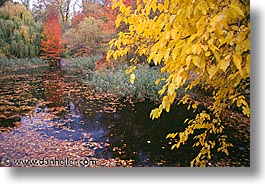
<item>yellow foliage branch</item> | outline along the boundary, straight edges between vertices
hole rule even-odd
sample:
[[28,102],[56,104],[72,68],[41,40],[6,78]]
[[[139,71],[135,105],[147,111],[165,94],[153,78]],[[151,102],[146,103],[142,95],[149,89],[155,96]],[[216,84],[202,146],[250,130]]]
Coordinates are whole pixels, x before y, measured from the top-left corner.
[[[232,146],[224,137],[216,142],[216,140],[209,140],[209,135],[219,135],[224,136],[221,115],[224,110],[230,108],[235,104],[242,112],[246,116],[250,117],[250,111],[249,100],[246,99],[245,94],[249,87],[250,69],[250,21],[249,17],[250,13],[249,1],[229,0],[166,0],[162,1],[154,0],[137,0],[137,8],[133,9],[129,6],[125,6],[121,1],[114,0],[113,8],[120,8],[120,13],[115,23],[118,27],[122,22],[128,26],[128,29],[118,34],[118,38],[111,41],[111,48],[108,53],[108,58],[112,57],[115,59],[132,51],[137,55],[143,55],[147,56],[147,63],[152,61],[157,65],[163,63],[160,73],[169,73],[169,77],[165,80],[165,84],[158,94],[163,95],[162,103],[149,114],[151,119],[159,118],[163,110],[169,112],[176,96],[176,90],[185,85],[185,90],[191,90],[196,87],[200,87],[206,91],[211,89],[213,104],[209,106],[207,111],[200,112],[194,119],[188,121],[189,126],[182,132],[175,134],[168,134],[168,138],[178,137],[179,142],[172,147],[177,148],[186,142],[190,135],[194,134],[198,130],[204,130],[204,132],[193,139],[196,140],[195,146],[200,146],[201,150],[191,163],[192,166],[205,166],[205,159],[210,159],[210,150],[220,143],[218,150],[228,154],[228,148]],[[195,110],[199,104],[191,99],[189,105]],[[136,76],[132,73],[130,68],[127,73],[131,75],[130,79],[132,84]],[[182,98],[181,103],[186,103],[188,99],[187,94]],[[155,82],[158,84],[160,79]]]

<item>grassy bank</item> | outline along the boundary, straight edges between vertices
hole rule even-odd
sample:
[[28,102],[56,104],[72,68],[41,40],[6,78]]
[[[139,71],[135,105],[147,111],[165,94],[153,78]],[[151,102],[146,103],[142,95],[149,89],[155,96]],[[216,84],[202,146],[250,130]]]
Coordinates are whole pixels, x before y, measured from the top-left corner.
[[[138,65],[136,70],[133,72],[136,77],[133,85],[130,82],[130,75],[127,75],[125,71],[128,69],[128,66],[122,64],[116,68],[106,69],[102,71],[93,71],[92,75],[91,75],[84,79],[86,83],[95,88],[97,92],[111,93],[120,97],[132,98],[138,101],[148,100],[155,101],[160,101],[162,97],[158,95],[158,91],[161,89],[164,84],[162,81],[157,85],[155,85],[155,81],[159,78],[163,77],[167,78],[168,74],[161,74],[159,69],[155,69],[146,64],[144,65]],[[184,93],[184,90],[180,89],[178,94],[181,95]]]
[[45,61],[39,58],[28,59],[28,58],[23,59],[13,58],[12,59],[8,58],[0,58],[0,71],[11,70],[23,68],[28,68],[33,66],[44,65],[48,65],[47,61]]
[[[149,100],[154,101],[160,101],[162,97],[158,95],[158,91],[163,87],[164,84],[162,80],[158,85],[155,85],[155,81],[159,78],[167,78],[169,74],[161,74],[159,68],[151,67],[147,64],[138,64],[137,69],[133,72],[136,76],[134,84],[130,84],[130,75],[127,75],[125,71],[130,67],[124,63],[120,63],[117,67],[110,67],[100,70],[95,70],[95,64],[101,57],[97,56],[90,58],[70,58],[66,59],[66,63],[63,68],[67,74],[74,73],[76,75],[80,75],[85,83],[89,85],[93,88],[99,93],[110,93],[118,97],[125,98],[131,98],[137,101]],[[184,94],[184,89],[179,89],[177,98]]]
[[99,60],[100,58],[101,60],[101,56],[93,56],[95,57],[87,58],[69,58],[65,59],[66,63],[65,62],[65,66],[63,62],[63,68],[64,66],[66,70],[89,70],[93,71],[95,67],[95,62]]
[[135,98],[138,100],[150,99],[151,100],[158,100],[158,96],[157,92],[161,87],[163,85],[154,85],[155,80],[161,76],[160,72],[151,68],[147,65],[139,66],[137,68],[134,72],[136,77],[134,84],[130,84],[130,76],[125,73],[125,72],[128,67],[124,66],[126,65],[122,65],[117,68],[107,69],[100,71],[94,71],[92,75],[85,80],[89,85],[94,87],[97,91],[107,93],[112,93],[121,97],[128,97]]

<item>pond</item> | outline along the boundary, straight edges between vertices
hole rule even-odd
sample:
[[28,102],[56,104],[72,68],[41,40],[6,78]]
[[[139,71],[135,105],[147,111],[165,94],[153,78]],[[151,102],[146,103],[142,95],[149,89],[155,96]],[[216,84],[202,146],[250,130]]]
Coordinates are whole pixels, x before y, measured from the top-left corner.
[[[94,166],[112,167],[119,166],[148,167],[164,166],[169,167],[189,166],[191,161],[198,152],[189,143],[178,150],[170,149],[175,140],[164,139],[168,133],[184,130],[185,126],[183,123],[185,119],[194,117],[193,113],[186,110],[186,106],[173,106],[170,113],[163,113],[161,118],[152,121],[149,117],[150,111],[158,105],[148,101],[140,102],[134,102],[130,99],[117,99],[113,94],[99,93],[82,82],[82,78],[78,72],[69,72],[58,70],[52,70],[45,67],[2,73],[0,79],[0,158],[10,160],[6,163],[1,162],[1,166],[28,166],[24,163],[15,165],[10,159],[22,159],[26,160],[39,159],[79,159],[86,158],[97,162]],[[213,165],[216,160],[223,160],[226,166],[249,166],[249,141],[245,136],[233,140],[234,145],[228,158],[221,154],[212,161],[209,166]],[[236,129],[230,128],[234,135],[241,135]],[[44,166],[39,163],[31,166]]]

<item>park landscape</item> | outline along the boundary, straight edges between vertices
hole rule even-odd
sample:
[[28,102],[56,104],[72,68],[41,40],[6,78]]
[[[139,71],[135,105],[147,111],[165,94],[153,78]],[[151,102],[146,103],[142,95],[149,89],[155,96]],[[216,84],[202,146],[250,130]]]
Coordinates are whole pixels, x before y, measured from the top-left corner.
[[0,167],[250,167],[250,2],[237,0],[83,0],[78,1],[68,0],[22,0],[18,1],[2,0],[0,6]]

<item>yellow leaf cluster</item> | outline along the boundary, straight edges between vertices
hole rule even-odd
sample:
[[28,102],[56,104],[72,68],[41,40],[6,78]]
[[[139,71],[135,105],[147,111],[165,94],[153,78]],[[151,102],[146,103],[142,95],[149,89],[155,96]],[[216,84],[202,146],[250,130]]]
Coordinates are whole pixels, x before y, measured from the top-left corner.
[[[191,90],[195,87],[199,86],[207,91],[209,89],[213,90],[211,98],[214,102],[208,109],[208,113],[204,112],[199,113],[194,120],[189,121],[189,126],[185,131],[178,134],[180,141],[172,147],[177,148],[187,140],[190,134],[193,134],[196,129],[206,130],[195,145],[202,148],[197,157],[192,161],[192,165],[199,165],[204,163],[203,159],[209,156],[210,151],[215,143],[206,143],[205,137],[210,134],[222,133],[221,114],[224,110],[235,104],[240,108],[243,114],[250,116],[249,102],[244,96],[250,84],[249,80],[250,76],[250,21],[249,17],[250,13],[249,1],[229,0],[215,1],[217,0],[166,0],[162,1],[154,0],[138,0],[137,5],[135,9],[126,6],[120,1],[114,1],[113,8],[119,7],[120,13],[115,23],[118,27],[122,21],[128,26],[128,30],[119,33],[117,38],[111,41],[107,58],[112,57],[116,59],[127,54],[128,52],[133,50],[136,55],[143,55],[147,56],[147,62],[153,62],[157,65],[162,63],[161,73],[168,73],[169,77],[165,80],[165,84],[159,92],[163,97],[162,102],[159,107],[151,111],[150,118],[159,118],[163,110],[169,112],[171,106],[175,99],[177,89],[184,86],[186,90]],[[187,103],[194,109],[198,109],[198,104],[195,102],[188,102],[191,98],[185,95],[181,102]],[[226,153],[226,149],[231,145],[225,143],[220,145],[220,150]],[[135,79],[135,75],[131,73],[130,82],[133,83]],[[129,74],[133,71],[130,67],[126,72]],[[156,86],[160,81],[160,78],[155,82]]]
[[135,74],[131,74],[130,77],[130,83],[133,84],[134,84],[135,78]]
[[131,74],[136,68],[135,64],[134,66],[132,66],[128,69],[126,70],[126,74]]

